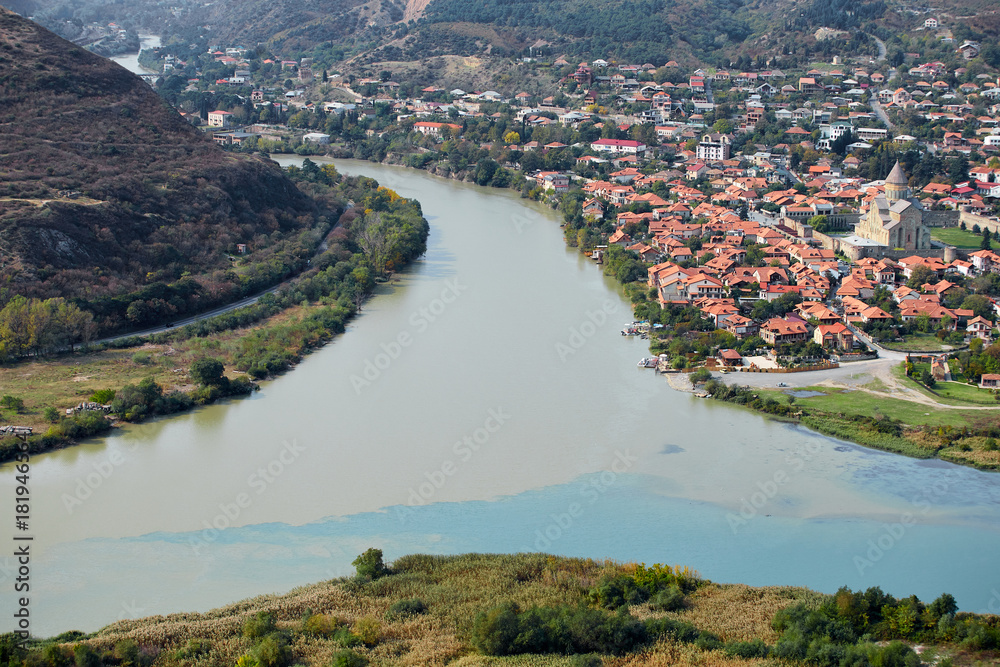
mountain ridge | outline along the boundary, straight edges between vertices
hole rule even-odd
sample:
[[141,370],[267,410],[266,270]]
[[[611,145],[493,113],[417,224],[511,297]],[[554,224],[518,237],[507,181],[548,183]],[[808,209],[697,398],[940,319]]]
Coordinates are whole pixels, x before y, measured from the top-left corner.
[[[314,227],[322,212],[270,159],[226,153],[161,99],[146,83],[117,64],[89,52],[7,10],[0,10],[0,95],[5,101],[0,120],[5,139],[0,149],[0,287],[32,298],[69,297],[84,306],[193,276],[201,282],[188,301],[162,308],[164,316],[205,306],[239,295],[251,283],[269,283],[282,276],[226,276],[236,243],[250,244],[261,254],[282,255],[284,275],[307,253],[296,246],[295,233]],[[123,325],[127,301],[99,314],[110,318],[102,327],[110,331]]]

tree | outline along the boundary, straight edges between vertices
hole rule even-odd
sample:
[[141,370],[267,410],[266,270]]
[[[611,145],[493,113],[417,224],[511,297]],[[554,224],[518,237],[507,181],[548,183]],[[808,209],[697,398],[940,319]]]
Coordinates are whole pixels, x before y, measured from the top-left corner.
[[0,400],[0,407],[11,409],[19,413],[24,412],[25,406],[23,399],[10,395],[4,395]]
[[966,297],[961,304],[961,308],[971,310],[978,316],[989,319],[992,313],[993,307],[989,298],[980,294],[974,294]]
[[389,259],[393,252],[398,237],[393,229],[383,221],[380,212],[366,212],[355,226],[355,239],[369,261],[377,277],[383,276]]
[[504,135],[503,139],[505,144],[510,145],[515,145],[519,144],[521,139],[519,133],[515,131],[510,131]]
[[983,231],[982,238],[980,244],[980,250],[991,250],[991,235],[989,229],[984,229]]
[[828,219],[826,215],[821,214],[810,217],[808,224],[816,231],[820,233],[826,233],[829,229]]
[[929,388],[933,388],[937,382],[935,380],[929,371],[925,369],[921,374],[921,383]]
[[932,279],[936,277],[936,273],[926,265],[919,265],[913,269],[910,277],[906,284],[912,289],[918,289],[924,284],[932,281]]
[[227,379],[224,375],[225,368],[223,362],[217,358],[206,357],[195,361],[191,366],[189,373],[191,378],[200,385],[207,386],[219,386],[225,384]]
[[387,574],[388,571],[383,562],[383,553],[381,549],[370,548],[357,557],[351,564],[356,568],[358,577],[366,577],[372,579],[376,579]]

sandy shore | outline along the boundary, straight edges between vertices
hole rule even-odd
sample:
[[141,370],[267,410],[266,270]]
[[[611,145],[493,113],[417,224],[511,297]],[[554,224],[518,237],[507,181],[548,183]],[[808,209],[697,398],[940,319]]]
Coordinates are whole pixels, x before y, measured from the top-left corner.
[[690,393],[694,391],[694,387],[690,381],[687,373],[664,373],[663,375],[672,389]]

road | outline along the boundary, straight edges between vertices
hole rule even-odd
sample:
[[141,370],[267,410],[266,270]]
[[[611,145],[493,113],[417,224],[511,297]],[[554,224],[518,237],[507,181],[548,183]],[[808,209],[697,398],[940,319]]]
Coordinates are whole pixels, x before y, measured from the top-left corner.
[[276,291],[290,281],[286,281],[257,294],[219,308],[191,317],[175,320],[170,327],[162,326],[136,332],[132,332],[95,341],[91,344],[98,344],[109,343],[127,338],[140,337],[145,337],[164,332],[213,317],[247,306],[254,304],[263,296]]
[[872,96],[870,102],[873,111],[879,119],[889,130],[893,130],[895,127],[893,123],[889,119],[887,115],[875,96]]
[[[735,384],[764,389],[776,389],[781,382],[790,390],[817,386],[868,392],[875,397],[900,399],[924,405],[930,409],[999,410],[992,406],[953,405],[939,403],[929,396],[901,382],[892,371],[907,357],[906,353],[886,349],[873,343],[864,333],[851,326],[852,330],[858,338],[879,352],[879,359],[845,363],[836,369],[795,373],[714,373],[712,376],[729,384]],[[686,386],[674,386],[682,390],[688,390]],[[679,382],[674,379],[672,386]]]
[[887,49],[886,44],[882,40],[875,36],[869,33],[865,33],[876,41],[879,48],[879,54],[875,62],[881,62],[885,60],[887,53]]
[[[190,317],[173,321],[170,326],[161,326],[145,330],[118,335],[94,341],[90,344],[98,344],[109,343],[127,338],[140,337],[145,337],[165,332],[220,315],[257,303],[261,297],[274,292],[298,279],[298,274],[282,282],[254,295],[215,309]],[[311,264],[312,260],[320,255],[328,249],[327,237],[324,237],[313,256],[306,265]],[[345,211],[355,207],[354,201],[347,201]],[[327,232],[328,236],[336,227]]]

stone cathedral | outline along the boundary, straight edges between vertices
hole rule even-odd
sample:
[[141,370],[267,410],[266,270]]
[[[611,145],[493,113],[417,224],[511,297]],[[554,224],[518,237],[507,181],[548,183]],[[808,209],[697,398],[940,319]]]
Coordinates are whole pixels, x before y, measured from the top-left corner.
[[855,231],[857,236],[868,239],[890,248],[900,248],[908,250],[923,250],[931,248],[930,230],[923,223],[922,217],[923,209],[918,200],[909,197],[909,190],[906,176],[897,160],[885,182],[885,192],[876,196],[871,202],[866,216],[861,219]]

